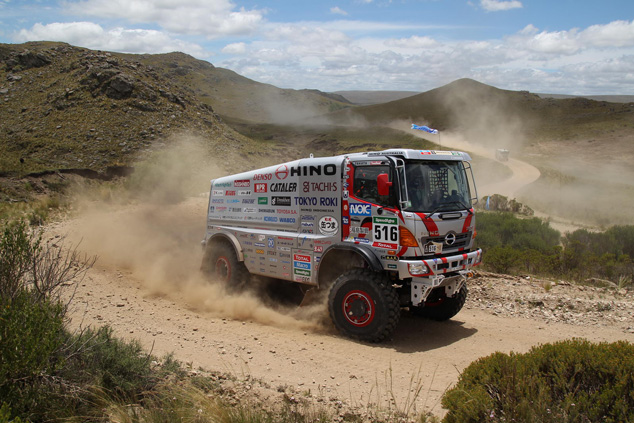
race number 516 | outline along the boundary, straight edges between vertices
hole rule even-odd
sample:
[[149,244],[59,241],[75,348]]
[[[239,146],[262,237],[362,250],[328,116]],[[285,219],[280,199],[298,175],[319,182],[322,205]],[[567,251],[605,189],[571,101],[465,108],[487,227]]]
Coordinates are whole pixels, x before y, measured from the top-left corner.
[[375,242],[383,242],[398,243],[399,239],[398,219],[389,217],[373,217],[373,236]]

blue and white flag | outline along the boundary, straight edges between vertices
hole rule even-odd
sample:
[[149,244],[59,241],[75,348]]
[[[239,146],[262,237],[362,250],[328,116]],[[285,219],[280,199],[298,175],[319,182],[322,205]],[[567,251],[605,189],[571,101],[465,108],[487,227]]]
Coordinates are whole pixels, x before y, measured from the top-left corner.
[[421,126],[413,124],[412,125],[411,129],[413,129],[422,130],[432,134],[438,134],[439,132],[438,130],[430,128],[426,126]]

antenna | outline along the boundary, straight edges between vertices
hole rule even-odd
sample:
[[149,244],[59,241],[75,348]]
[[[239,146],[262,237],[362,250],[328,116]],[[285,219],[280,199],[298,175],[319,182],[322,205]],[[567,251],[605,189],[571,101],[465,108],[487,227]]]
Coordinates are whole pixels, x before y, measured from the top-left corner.
[[310,159],[314,158],[314,157],[313,153],[310,153],[309,158],[312,158]]

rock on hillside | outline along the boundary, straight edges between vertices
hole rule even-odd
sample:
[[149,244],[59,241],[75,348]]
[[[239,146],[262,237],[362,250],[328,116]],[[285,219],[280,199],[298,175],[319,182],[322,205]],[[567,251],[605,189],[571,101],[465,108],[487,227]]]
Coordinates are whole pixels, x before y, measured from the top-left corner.
[[103,171],[112,166],[130,164],[145,152],[164,145],[183,133],[196,135],[207,141],[211,153],[239,149],[240,145],[248,142],[223,124],[209,105],[200,102],[187,87],[174,84],[150,66],[144,64],[130,56],[124,57],[105,52],[88,50],[60,43],[37,42],[18,45],[0,44],[0,171],[4,175],[20,175],[52,169],[70,169],[79,168]]

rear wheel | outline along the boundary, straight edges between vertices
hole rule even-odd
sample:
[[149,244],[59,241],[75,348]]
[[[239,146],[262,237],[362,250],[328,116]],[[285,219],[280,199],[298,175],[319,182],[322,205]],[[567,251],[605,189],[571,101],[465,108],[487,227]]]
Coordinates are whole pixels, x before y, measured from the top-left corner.
[[466,301],[468,291],[466,285],[463,285],[459,292],[452,297],[447,297],[443,288],[438,289],[432,293],[425,303],[424,307],[412,307],[411,312],[416,315],[438,321],[445,321],[450,319],[456,315],[462,308]]
[[391,336],[400,318],[400,306],[397,294],[389,279],[385,275],[366,269],[357,268],[346,272],[337,278],[330,290],[328,304],[331,318],[336,328],[346,336],[368,342],[380,342]]
[[249,273],[244,263],[239,261],[236,253],[233,247],[223,242],[210,245],[203,261],[202,268],[203,272],[208,276],[224,284],[230,290],[235,291],[243,289],[246,286]]

